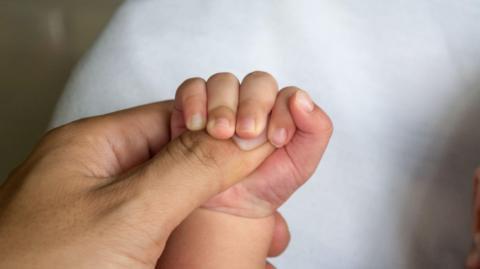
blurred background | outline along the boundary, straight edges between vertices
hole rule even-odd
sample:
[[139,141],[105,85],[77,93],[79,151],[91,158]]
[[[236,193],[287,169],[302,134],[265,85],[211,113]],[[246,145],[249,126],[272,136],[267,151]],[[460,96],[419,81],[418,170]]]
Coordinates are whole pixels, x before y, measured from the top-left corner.
[[122,0],[84,0],[80,1],[66,0],[0,0],[0,158],[0,182],[4,180],[10,170],[22,161],[44,132],[47,126],[56,101],[61,93],[64,86],[74,65],[101,32]]

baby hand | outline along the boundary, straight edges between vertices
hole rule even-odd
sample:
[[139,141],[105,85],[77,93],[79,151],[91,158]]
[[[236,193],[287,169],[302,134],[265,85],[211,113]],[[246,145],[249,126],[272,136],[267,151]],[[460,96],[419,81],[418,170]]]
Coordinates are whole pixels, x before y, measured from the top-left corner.
[[262,144],[267,140],[277,148],[255,171],[242,181],[204,203],[205,208],[245,217],[257,218],[269,216],[295,192],[313,173],[320,160],[327,145],[333,129],[330,119],[319,107],[314,104],[306,92],[296,87],[287,87],[278,91],[276,80],[268,73],[257,71],[246,76],[241,83],[231,73],[218,73],[210,77],[206,82],[200,78],[189,79],[182,83],[176,93],[175,106],[171,121],[172,139],[176,137],[187,130],[195,131],[205,129],[212,136],[218,139],[234,139],[241,148],[248,150]]

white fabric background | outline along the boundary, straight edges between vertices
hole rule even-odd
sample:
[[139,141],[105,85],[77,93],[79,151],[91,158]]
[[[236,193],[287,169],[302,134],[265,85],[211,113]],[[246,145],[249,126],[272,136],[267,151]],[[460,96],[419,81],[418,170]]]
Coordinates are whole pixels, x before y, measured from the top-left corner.
[[470,243],[471,180],[475,166],[480,162],[480,2],[472,0],[438,0],[290,1],[218,0],[204,1],[130,0],[122,7],[90,52],[77,67],[58,105],[52,126],[85,116],[107,112],[138,104],[172,98],[177,85],[186,78],[193,76],[207,77],[217,71],[231,71],[241,78],[250,71],[259,69],[271,72],[282,86],[294,84],[310,92],[314,98],[331,116],[336,128],[331,144],[316,174],[282,209],[290,224],[293,240],[288,251],[273,262],[280,268],[376,269],[397,268],[461,268]]

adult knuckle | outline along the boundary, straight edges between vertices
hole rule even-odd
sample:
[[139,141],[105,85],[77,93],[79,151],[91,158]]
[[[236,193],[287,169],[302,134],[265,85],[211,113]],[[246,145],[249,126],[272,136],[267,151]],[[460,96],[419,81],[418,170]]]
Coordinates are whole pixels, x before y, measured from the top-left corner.
[[63,136],[74,132],[72,123],[69,123],[49,130],[45,133],[44,138],[49,139],[58,138],[59,136]]
[[78,120],[72,122],[57,128],[53,130],[42,139],[41,145],[45,145],[48,148],[66,151],[67,147],[70,150],[75,149],[75,152],[84,151],[98,148],[108,142],[108,136],[109,130],[113,130],[111,122],[103,120],[106,116],[97,116],[95,117],[85,118]]
[[216,153],[217,149],[214,141],[206,135],[202,133],[195,133],[189,132],[179,137],[179,142],[182,148],[182,152],[185,157],[190,160],[199,164],[203,167],[207,169],[213,169],[217,170],[221,167],[219,158]]
[[54,128],[46,132],[40,142],[40,146],[63,144],[68,144],[75,140],[78,140],[78,137],[82,137],[81,130],[82,130],[80,121],[76,121]]

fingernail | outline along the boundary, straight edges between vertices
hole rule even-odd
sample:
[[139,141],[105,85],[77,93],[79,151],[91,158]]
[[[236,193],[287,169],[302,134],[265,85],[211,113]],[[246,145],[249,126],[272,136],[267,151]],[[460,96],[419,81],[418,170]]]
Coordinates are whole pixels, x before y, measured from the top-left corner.
[[199,113],[195,113],[190,119],[188,126],[187,126],[189,130],[200,130],[204,128],[205,120],[204,122],[203,116]]
[[264,130],[261,134],[256,137],[252,139],[243,139],[236,135],[234,136],[233,137],[234,142],[238,145],[241,150],[247,151],[252,150],[264,144],[267,140],[266,131]]
[[255,119],[253,118],[244,118],[240,120],[238,124],[238,130],[240,131],[252,133],[255,133]]
[[224,118],[215,118],[210,121],[209,124],[211,128],[219,128],[223,129],[228,128],[230,127],[230,123],[228,119]]
[[296,96],[296,103],[299,107],[308,112],[312,112],[314,110],[314,106],[313,102],[310,97],[306,92],[302,91],[297,91]]
[[285,128],[281,128],[274,130],[273,134],[271,138],[271,143],[278,148],[283,146],[287,138],[287,133]]

